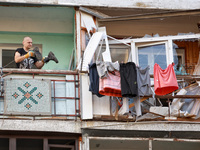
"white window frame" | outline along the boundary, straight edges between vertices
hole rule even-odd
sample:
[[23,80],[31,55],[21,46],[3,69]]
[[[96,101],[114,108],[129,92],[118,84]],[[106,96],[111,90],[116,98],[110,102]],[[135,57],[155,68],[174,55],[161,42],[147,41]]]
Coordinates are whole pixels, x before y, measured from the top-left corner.
[[129,44],[130,42],[131,46],[132,62],[135,62],[138,66],[138,51],[137,46],[145,43],[151,43],[151,45],[154,45],[159,43],[166,43],[167,65],[171,64],[174,60],[173,59],[173,40],[178,40],[195,39],[200,39],[200,34],[192,34],[190,35],[185,35],[169,36],[157,37],[143,38],[131,39],[117,40],[119,41],[114,40],[110,40],[109,43],[110,44],[115,44],[124,43]]
[[142,47],[151,46],[163,44],[165,45],[166,55],[167,65],[169,65],[172,60],[173,63],[173,57],[171,61],[169,61],[170,59],[170,53],[168,47],[168,42],[166,41],[161,41],[163,42],[159,42],[147,43],[139,43],[137,44],[136,42],[135,46],[136,44],[135,49],[135,61],[133,58],[133,62],[135,62],[138,66],[139,64],[139,54],[138,56],[139,52],[139,48]]

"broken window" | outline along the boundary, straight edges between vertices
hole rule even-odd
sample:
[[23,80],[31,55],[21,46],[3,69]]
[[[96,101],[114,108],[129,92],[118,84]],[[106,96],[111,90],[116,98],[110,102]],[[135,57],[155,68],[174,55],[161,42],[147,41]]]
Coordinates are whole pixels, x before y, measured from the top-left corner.
[[[117,62],[121,63],[121,62],[125,63],[129,61],[129,59],[130,55],[129,57],[131,50],[131,48],[125,45],[115,44],[117,45],[111,45],[109,46],[110,50],[111,57],[113,62],[119,61]],[[96,52],[97,58],[97,59],[101,59],[101,56],[103,52],[105,52],[106,49],[104,45],[101,50],[100,48],[100,54],[98,54],[99,52],[99,50],[97,54]]]
[[138,47],[138,57],[139,63],[138,63],[142,68],[146,68],[149,64],[150,68],[150,73],[153,74],[153,68],[155,63],[159,64],[162,69],[165,69],[167,67],[166,48],[165,44],[157,44],[159,45],[142,46]]

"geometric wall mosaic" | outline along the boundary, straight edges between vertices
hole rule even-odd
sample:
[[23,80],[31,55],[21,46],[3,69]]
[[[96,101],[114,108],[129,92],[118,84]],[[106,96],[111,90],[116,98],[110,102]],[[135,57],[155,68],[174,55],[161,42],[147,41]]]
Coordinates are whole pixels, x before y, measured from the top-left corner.
[[4,113],[7,114],[17,114],[38,115],[51,115],[51,84],[50,80],[38,79],[18,79],[15,78],[11,79],[5,79],[4,82],[5,82],[4,87]]

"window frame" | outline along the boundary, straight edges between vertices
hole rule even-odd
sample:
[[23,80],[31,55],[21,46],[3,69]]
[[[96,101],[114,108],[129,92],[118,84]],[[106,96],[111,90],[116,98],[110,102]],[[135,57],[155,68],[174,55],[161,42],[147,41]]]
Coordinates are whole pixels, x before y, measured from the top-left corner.
[[[170,61],[170,52],[168,48],[168,42],[167,40],[165,41],[155,42],[145,43],[147,42],[143,43],[136,43],[135,46],[135,53],[134,51],[136,58],[135,56],[135,60],[133,60],[138,66],[140,65],[139,62],[139,48],[143,47],[154,46],[164,44],[165,46],[165,51],[166,59],[167,63],[166,61],[167,67],[170,63],[171,62],[173,62],[173,57],[172,60]],[[148,64],[149,66],[149,61]],[[173,56],[173,54],[171,55]]]
[[[14,47],[10,46],[11,47],[7,46],[0,46],[0,67],[4,67],[1,65],[3,64],[3,60],[2,51],[4,50],[13,51],[14,51],[18,48]],[[13,55],[13,59],[14,61],[14,57]],[[16,66],[16,68],[17,68],[17,67]]]

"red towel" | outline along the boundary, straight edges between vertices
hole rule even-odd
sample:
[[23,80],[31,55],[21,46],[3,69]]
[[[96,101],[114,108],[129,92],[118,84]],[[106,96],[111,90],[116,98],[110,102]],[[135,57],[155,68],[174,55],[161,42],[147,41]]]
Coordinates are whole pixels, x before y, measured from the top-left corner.
[[176,77],[173,66],[171,63],[164,71],[157,63],[155,63],[154,68],[154,90],[156,95],[165,95],[170,93],[178,89],[178,85]]
[[99,93],[102,95],[113,96],[118,97],[122,97],[121,92],[121,82],[120,75],[119,71],[115,71],[117,70],[114,71],[111,73],[112,72],[108,72],[107,77],[106,77],[102,79],[100,77],[99,82]]

